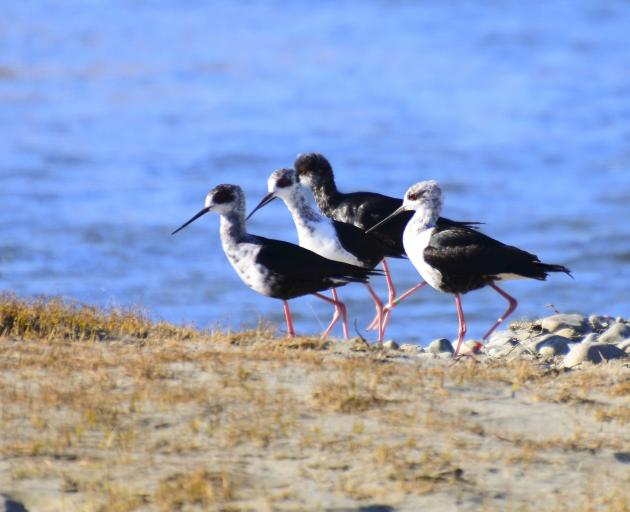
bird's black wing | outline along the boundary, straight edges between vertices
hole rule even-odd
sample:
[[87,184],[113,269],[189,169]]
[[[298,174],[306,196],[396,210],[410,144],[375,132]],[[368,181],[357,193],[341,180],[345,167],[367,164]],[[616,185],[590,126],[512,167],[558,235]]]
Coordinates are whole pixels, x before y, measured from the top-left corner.
[[513,246],[507,245],[471,228],[465,227],[451,227],[442,229],[438,227],[432,236],[429,245],[425,248],[423,256],[427,263],[441,272],[445,283],[445,287],[453,289],[446,291],[466,291],[480,287],[494,280],[501,274],[515,274],[536,279],[544,279],[547,275],[545,265],[541,263],[537,256]]
[[474,229],[477,229],[477,226],[484,223],[479,222],[469,221],[456,221],[443,217],[439,217],[436,223],[437,227],[466,227]]
[[348,282],[366,282],[371,275],[379,275],[378,271],[371,270],[340,262],[327,259],[309,250],[288,242],[256,236],[257,240],[261,243],[261,249],[257,256],[256,262],[264,266],[272,272],[290,279],[306,281],[331,278],[344,280]]
[[333,220],[333,225],[340,243],[344,249],[357,257],[366,266],[371,268],[377,265],[388,253],[388,247],[376,237],[370,234],[366,234],[362,229],[354,225]]

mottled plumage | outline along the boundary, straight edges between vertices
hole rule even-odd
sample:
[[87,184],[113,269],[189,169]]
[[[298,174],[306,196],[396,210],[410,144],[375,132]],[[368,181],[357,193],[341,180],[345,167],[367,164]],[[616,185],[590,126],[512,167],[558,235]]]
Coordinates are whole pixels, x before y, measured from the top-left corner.
[[345,314],[345,306],[339,301],[320,295],[318,292],[356,282],[365,283],[376,271],[327,259],[313,252],[288,242],[261,237],[247,233],[245,226],[245,200],[242,190],[237,185],[219,185],[209,192],[206,198],[205,207],[186,223],[172,233],[174,234],[209,211],[221,214],[220,232],[222,247],[229,261],[239,276],[247,286],[259,293],[285,302],[285,312],[289,334],[293,336],[293,328],[287,300],[308,294],[312,294],[335,305],[335,317],[324,333],[324,338],[338,319]]

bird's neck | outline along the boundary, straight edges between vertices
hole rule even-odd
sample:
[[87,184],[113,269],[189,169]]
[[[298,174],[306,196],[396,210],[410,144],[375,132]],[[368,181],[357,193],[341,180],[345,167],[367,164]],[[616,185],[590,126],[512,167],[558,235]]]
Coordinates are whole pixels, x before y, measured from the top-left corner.
[[244,239],[246,235],[245,222],[245,217],[244,212],[235,212],[229,212],[221,215],[220,226],[220,234],[222,243],[224,247],[233,245],[238,243]]
[[328,180],[324,180],[314,185],[312,188],[313,195],[318,206],[324,214],[328,214],[329,210],[334,207],[336,200],[339,195],[339,192],[336,187],[334,180],[330,179]]
[[424,208],[416,210],[413,216],[408,224],[408,228],[416,232],[421,232],[433,227],[435,227],[440,212],[436,209]]
[[324,217],[312,207],[304,193],[301,191],[296,191],[291,197],[283,199],[291,214],[298,231],[298,236],[306,230],[311,231],[313,230],[315,225],[324,221]]

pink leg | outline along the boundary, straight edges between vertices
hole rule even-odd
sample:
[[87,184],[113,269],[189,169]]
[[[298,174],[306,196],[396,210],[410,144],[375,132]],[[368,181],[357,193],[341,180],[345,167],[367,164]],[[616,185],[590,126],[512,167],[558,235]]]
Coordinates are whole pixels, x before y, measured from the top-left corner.
[[390,302],[389,304],[384,307],[384,311],[383,330],[385,330],[389,321],[392,309],[407,298],[418,290],[424,287],[427,283],[423,281],[408,290],[399,297]]
[[373,289],[370,285],[366,283],[365,285],[373,300],[375,305],[377,318],[378,333],[378,341],[382,342],[384,337],[383,318],[383,305],[380,299]]
[[319,293],[314,293],[313,295],[335,306],[335,312],[331,322],[322,335],[322,339],[326,339],[333,327],[339,319],[343,317],[347,323],[347,314],[345,305],[341,302],[337,300],[329,298]]
[[[382,262],[385,278],[387,283],[388,291],[388,302],[390,305],[394,301],[396,292],[393,282],[391,278],[391,273],[386,259],[383,259]],[[379,325],[379,315],[377,314],[369,325],[368,324],[367,330],[376,330]]]
[[396,294],[395,288],[391,278],[391,273],[386,259],[382,259],[382,263],[388,288],[388,294],[389,296],[388,301],[390,305],[394,301]]
[[457,310],[459,323],[458,338],[457,346],[453,355],[453,358],[456,358],[465,335],[467,329],[465,321],[462,307],[461,302],[461,298],[459,294],[455,294],[455,299]]
[[285,300],[283,301],[284,305],[284,311],[287,325],[288,335],[286,336],[290,338],[295,336],[295,334],[291,315],[288,302]]
[[492,283],[489,285],[494,289],[508,301],[509,306],[505,313],[501,316],[484,336],[482,340],[486,340],[505,319],[515,310],[518,304],[517,300],[498,287],[496,284]]
[[349,338],[348,321],[346,307],[339,299],[337,292],[335,288],[331,290],[333,298],[336,302],[342,306],[335,306],[339,307],[342,318],[343,331],[345,340]]

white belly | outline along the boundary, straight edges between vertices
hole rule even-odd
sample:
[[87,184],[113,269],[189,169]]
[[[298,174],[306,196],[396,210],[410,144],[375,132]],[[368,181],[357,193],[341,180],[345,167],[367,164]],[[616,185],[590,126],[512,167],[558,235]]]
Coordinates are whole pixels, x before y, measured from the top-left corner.
[[240,243],[236,246],[224,247],[224,251],[230,263],[243,282],[249,287],[260,294],[268,295],[269,291],[268,280],[267,282],[268,273],[264,267],[255,263],[258,253],[261,249],[260,245],[248,243]]
[[433,288],[439,290],[442,282],[442,274],[436,269],[427,264],[424,259],[424,250],[428,245],[435,228],[433,227],[417,233],[412,226],[408,225],[403,234],[403,244],[408,257],[423,279]]
[[338,261],[358,266],[363,266],[359,260],[353,255],[344,249],[338,241],[334,227],[331,223],[325,221],[314,224],[310,224],[310,227],[298,227],[298,231],[299,245],[320,255],[331,260]]

